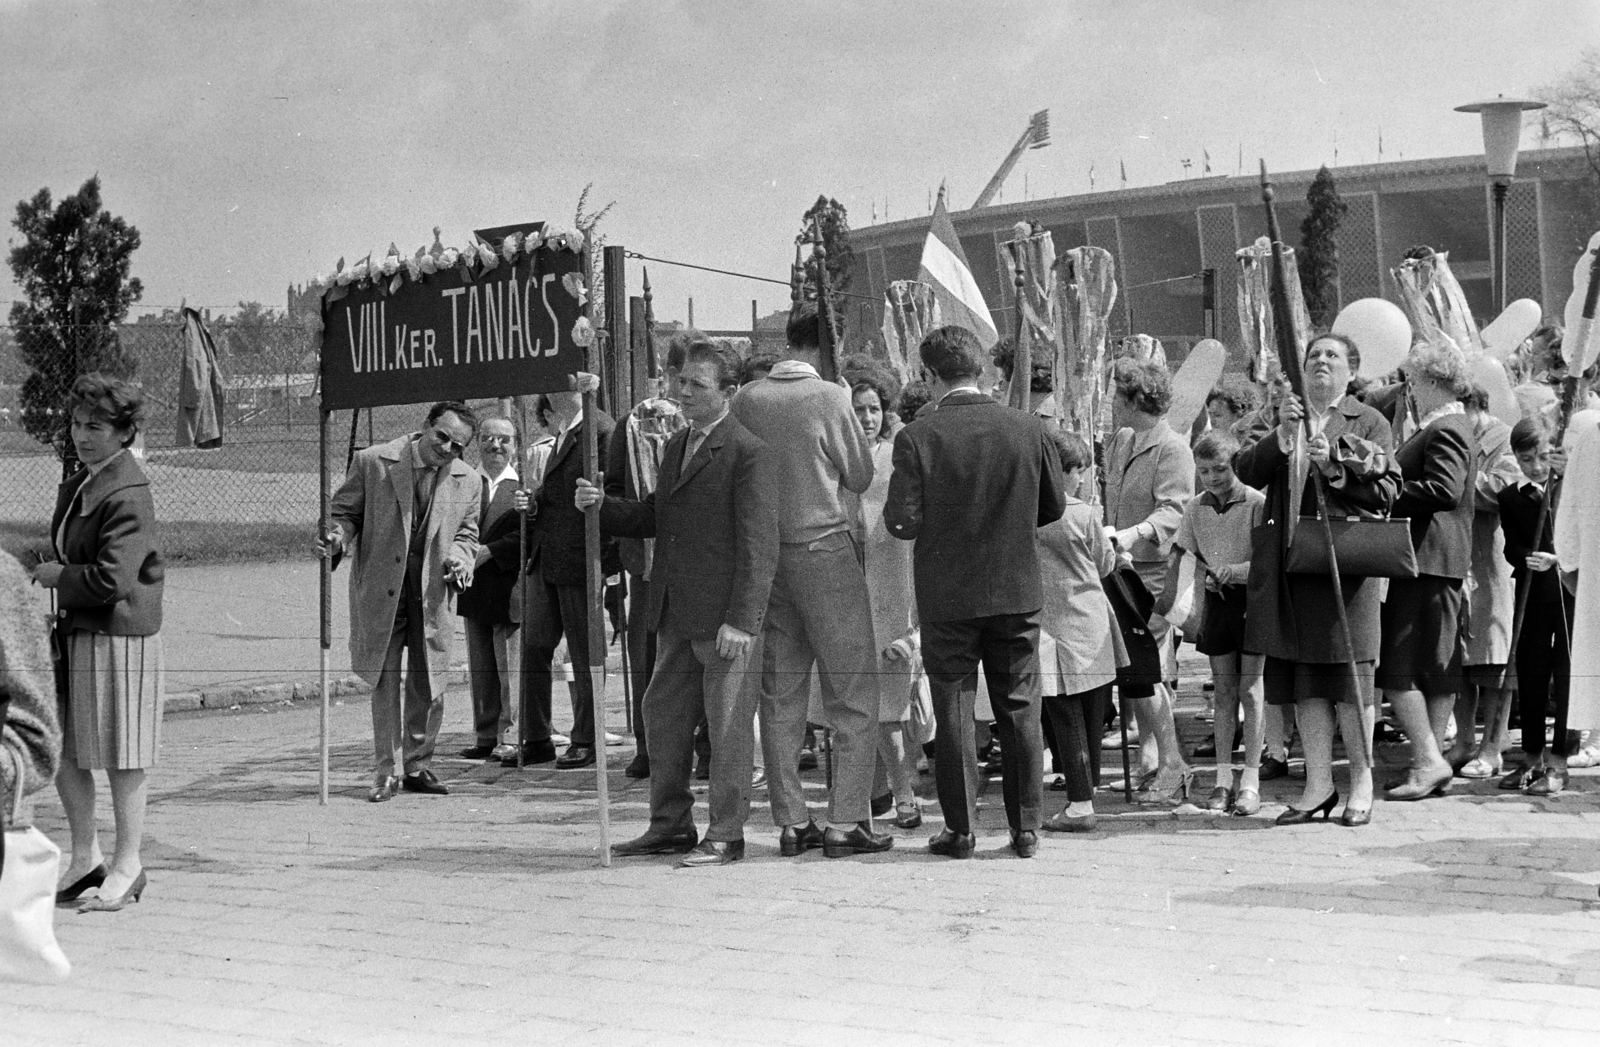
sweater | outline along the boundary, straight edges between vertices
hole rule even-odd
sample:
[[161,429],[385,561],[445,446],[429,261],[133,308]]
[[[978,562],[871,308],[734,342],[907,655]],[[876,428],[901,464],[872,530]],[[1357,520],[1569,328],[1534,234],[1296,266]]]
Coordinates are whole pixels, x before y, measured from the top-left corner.
[[[55,779],[62,746],[51,657],[46,637],[47,606],[29,589],[31,580],[21,564],[7,553],[0,552],[0,691],[8,702],[0,745],[21,755],[24,773],[22,817],[17,826],[31,825],[32,816],[31,796],[49,785]],[[0,759],[0,820],[9,829],[16,788],[16,763],[7,755]]]
[[780,362],[767,378],[745,385],[732,400],[732,412],[741,424],[765,444],[772,454],[779,499],[779,541],[786,544],[806,543],[851,529],[851,514],[840,490],[863,494],[873,480],[874,468],[870,447],[854,413],[849,392],[842,387],[822,380],[809,365],[790,360]]

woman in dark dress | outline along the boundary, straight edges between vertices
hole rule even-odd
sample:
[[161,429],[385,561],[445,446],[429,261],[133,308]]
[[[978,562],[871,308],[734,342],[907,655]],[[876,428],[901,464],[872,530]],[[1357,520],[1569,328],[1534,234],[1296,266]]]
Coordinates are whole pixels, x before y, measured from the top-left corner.
[[1446,791],[1455,771],[1440,749],[1463,680],[1465,581],[1471,573],[1477,439],[1460,397],[1471,388],[1462,354],[1449,345],[1414,346],[1405,364],[1407,399],[1416,420],[1416,430],[1395,453],[1404,478],[1393,512],[1410,520],[1419,576],[1392,580],[1382,613],[1382,645],[1377,679],[1410,741],[1411,757],[1407,777],[1384,793],[1388,800],[1417,800]]
[[[1272,705],[1295,705],[1306,756],[1306,783],[1300,800],[1278,817],[1278,824],[1299,824],[1320,813],[1327,819],[1340,798],[1331,773],[1335,720],[1350,755],[1350,793],[1340,821],[1350,826],[1369,822],[1373,790],[1370,757],[1375,697],[1373,673],[1379,650],[1380,581],[1343,575],[1341,580],[1358,678],[1352,680],[1330,577],[1285,573],[1285,547],[1296,517],[1317,512],[1313,469],[1322,475],[1331,514],[1341,516],[1383,514],[1395,500],[1400,476],[1390,457],[1391,428],[1379,413],[1346,394],[1355,347],[1346,337],[1330,334],[1315,338],[1307,349],[1304,367],[1307,404],[1287,393],[1279,407],[1279,426],[1236,455],[1233,468],[1242,481],[1267,493],[1266,522],[1255,531],[1248,585],[1244,651],[1264,655],[1265,700]],[[1308,441],[1302,419],[1310,419]]]

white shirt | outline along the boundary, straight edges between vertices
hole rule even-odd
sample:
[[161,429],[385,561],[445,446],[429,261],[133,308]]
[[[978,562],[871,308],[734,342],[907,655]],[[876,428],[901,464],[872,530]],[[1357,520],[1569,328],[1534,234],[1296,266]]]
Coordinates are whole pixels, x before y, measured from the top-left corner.
[[490,475],[480,465],[477,470],[488,482],[488,498],[492,500],[499,485],[507,481],[516,482],[518,478],[517,470],[509,463],[496,475]]

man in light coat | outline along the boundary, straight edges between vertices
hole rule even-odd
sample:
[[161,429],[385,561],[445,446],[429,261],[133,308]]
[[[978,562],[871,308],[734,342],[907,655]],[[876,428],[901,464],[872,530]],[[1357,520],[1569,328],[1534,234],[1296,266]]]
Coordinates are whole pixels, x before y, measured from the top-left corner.
[[[322,553],[337,562],[346,551],[355,556],[350,585],[352,670],[372,686],[372,714],[376,757],[375,780],[367,798],[374,803],[391,799],[397,789],[432,794],[449,792],[429,768],[440,724],[454,632],[453,609],[456,594],[470,584],[476,552],[481,493],[481,478],[460,459],[476,430],[477,418],[466,403],[451,400],[433,405],[423,430],[357,452],[345,481],[332,498],[333,528],[322,538]],[[398,751],[404,780],[395,776]]]

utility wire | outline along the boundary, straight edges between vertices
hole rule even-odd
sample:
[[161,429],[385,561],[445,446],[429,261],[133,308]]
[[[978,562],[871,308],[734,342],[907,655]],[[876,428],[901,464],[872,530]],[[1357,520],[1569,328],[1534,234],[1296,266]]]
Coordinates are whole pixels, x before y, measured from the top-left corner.
[[[790,281],[743,273],[700,265],[642,255],[633,251],[625,251],[625,257],[703,271],[740,278],[792,287]],[[830,291],[837,296],[876,302],[876,297],[840,291]]]

